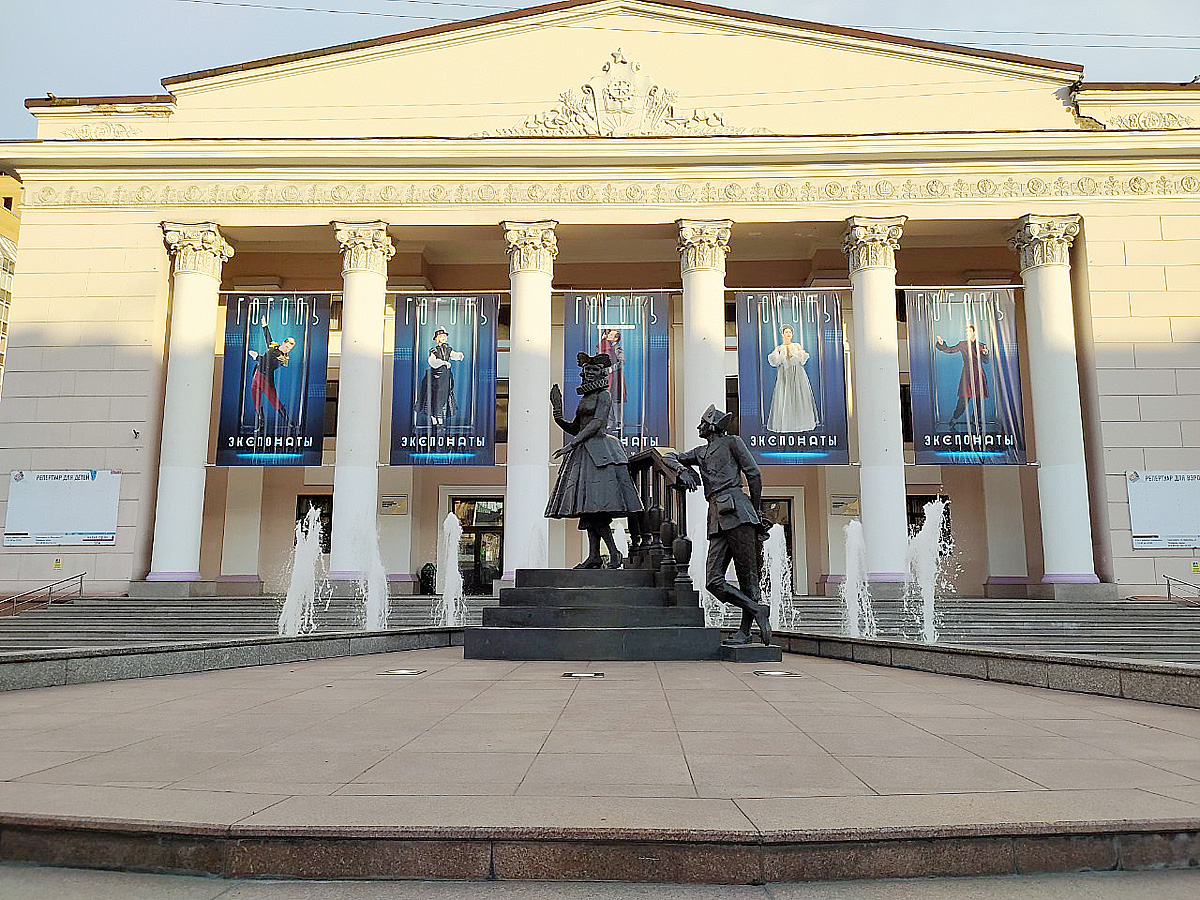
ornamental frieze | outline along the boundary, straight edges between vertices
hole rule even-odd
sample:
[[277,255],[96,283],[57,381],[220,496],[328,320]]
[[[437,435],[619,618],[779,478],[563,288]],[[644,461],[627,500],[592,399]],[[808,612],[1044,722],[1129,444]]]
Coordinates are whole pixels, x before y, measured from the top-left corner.
[[455,182],[186,182],[110,185],[79,183],[33,187],[26,194],[26,205],[45,207],[82,206],[133,207],[351,207],[542,206],[603,204],[664,207],[755,204],[816,204],[891,201],[930,201],[1175,196],[1200,195],[1200,170],[1188,173],[1132,175],[1060,175],[989,177],[865,179],[861,178],[655,181]]

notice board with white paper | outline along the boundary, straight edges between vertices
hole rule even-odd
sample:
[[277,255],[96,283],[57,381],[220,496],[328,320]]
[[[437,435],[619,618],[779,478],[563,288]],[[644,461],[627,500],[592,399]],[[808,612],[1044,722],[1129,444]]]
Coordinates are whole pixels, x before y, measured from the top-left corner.
[[1200,547],[1200,471],[1128,471],[1126,475],[1133,545],[1133,549],[1186,549]]
[[76,471],[13,471],[10,476],[3,546],[108,546],[115,545],[121,472],[109,470],[80,470]]

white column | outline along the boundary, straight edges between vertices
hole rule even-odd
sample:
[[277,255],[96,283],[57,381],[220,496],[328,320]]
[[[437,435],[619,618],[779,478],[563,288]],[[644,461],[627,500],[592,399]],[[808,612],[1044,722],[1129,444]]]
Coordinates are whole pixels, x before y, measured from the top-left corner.
[[187,224],[163,223],[164,238],[173,261],[170,330],[151,569],[147,581],[199,580],[201,533],[212,398],[219,288],[222,264],[234,254],[213,223]]
[[1079,231],[1079,216],[1050,217],[1030,214],[1022,218],[1011,242],[1020,255],[1025,307],[1030,385],[1038,470],[1039,501],[1042,526],[1045,583],[1098,583],[1094,564],[1074,326],[1068,248]]
[[907,527],[903,440],[900,409],[895,260],[906,216],[887,218],[849,217],[842,247],[849,260],[853,310],[853,338],[851,349],[860,467],[860,501],[869,577],[872,582],[903,582],[906,565]]
[[528,223],[502,222],[510,263],[511,312],[510,329],[508,432],[504,526],[504,579],[511,582],[517,569],[543,567],[548,564],[549,532],[545,511],[549,498],[551,413],[548,393],[552,382],[551,347],[551,289],[554,261],[558,251],[553,220]]
[[364,541],[377,541],[378,480],[384,343],[384,319],[387,263],[395,251],[382,221],[361,224],[333,222],[343,256],[343,306],[338,411],[334,477],[334,505],[331,543],[330,576],[345,580],[361,574],[367,562],[363,557]]
[[[683,430],[673,438],[677,447],[683,451],[701,442],[695,429],[709,404],[724,410],[726,393],[725,340],[725,285],[726,261],[733,222],[729,220],[683,220],[678,220],[680,261],[683,290],[683,357],[684,387],[681,400]],[[707,553],[707,504],[701,492],[692,492],[687,501],[687,531],[693,545],[692,563],[689,567],[694,584],[703,594],[705,581],[705,557]]]

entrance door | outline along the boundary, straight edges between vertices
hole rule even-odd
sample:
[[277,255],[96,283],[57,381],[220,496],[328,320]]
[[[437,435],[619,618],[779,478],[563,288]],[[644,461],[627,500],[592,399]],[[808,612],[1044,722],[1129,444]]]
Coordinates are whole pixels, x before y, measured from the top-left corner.
[[459,545],[458,563],[464,582],[464,592],[468,595],[488,595],[492,593],[492,582],[502,575],[503,521],[503,499],[495,497],[480,497],[461,496],[450,498],[451,511],[456,515],[463,527],[463,534]]

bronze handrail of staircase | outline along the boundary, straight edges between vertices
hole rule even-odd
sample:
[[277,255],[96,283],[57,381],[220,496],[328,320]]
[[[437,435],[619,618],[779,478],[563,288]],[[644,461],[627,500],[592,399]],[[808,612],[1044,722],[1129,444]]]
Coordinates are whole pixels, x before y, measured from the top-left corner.
[[[22,611],[42,608],[57,602],[71,602],[82,598],[83,582],[86,572],[82,572],[73,576],[53,582],[8,598],[0,602],[0,615],[16,615]],[[63,585],[74,585],[74,588],[62,588]]]
[[667,466],[663,455],[671,448],[649,448],[630,457],[629,464],[632,479],[641,499],[644,512],[630,519],[630,567],[654,570],[656,586],[671,589],[673,606],[699,603],[688,569],[692,551],[692,543],[687,534],[686,513],[686,491],[674,470]]
[[[1167,600],[1177,599],[1190,604],[1200,604],[1200,586],[1185,580],[1163,575],[1167,588]],[[1182,586],[1185,590],[1189,590],[1193,593],[1180,593],[1172,594],[1172,584]]]

